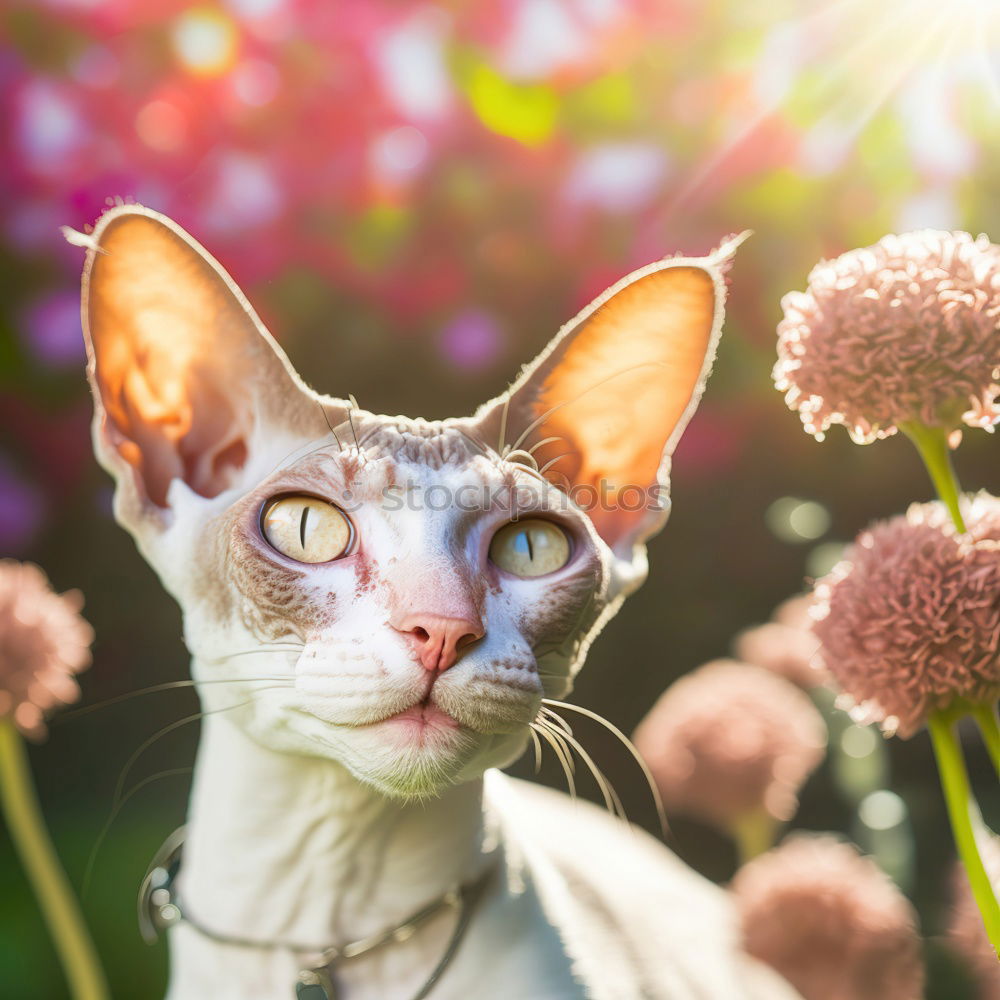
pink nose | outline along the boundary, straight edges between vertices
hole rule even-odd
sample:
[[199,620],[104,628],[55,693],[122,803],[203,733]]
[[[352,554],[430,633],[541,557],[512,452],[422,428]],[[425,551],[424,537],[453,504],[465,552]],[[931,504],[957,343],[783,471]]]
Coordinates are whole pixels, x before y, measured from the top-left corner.
[[456,663],[463,650],[486,634],[479,618],[456,618],[427,613],[409,614],[395,626],[397,630],[410,636],[416,645],[421,662],[426,670],[443,672]]

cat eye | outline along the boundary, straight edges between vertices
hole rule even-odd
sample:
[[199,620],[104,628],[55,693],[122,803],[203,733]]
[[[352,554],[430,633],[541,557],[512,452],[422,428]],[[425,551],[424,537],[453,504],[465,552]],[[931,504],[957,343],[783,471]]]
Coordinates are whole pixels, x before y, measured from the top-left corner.
[[331,561],[345,554],[351,543],[353,532],[351,523],[341,511],[329,502],[307,495],[294,495],[275,498],[265,506],[261,518],[261,529],[265,538],[274,549],[291,559],[306,563],[322,563]]
[[541,519],[527,519],[509,523],[498,530],[490,543],[489,554],[490,560],[501,569],[516,576],[528,578],[546,575],[560,569],[570,560],[570,543],[567,534],[553,522]]

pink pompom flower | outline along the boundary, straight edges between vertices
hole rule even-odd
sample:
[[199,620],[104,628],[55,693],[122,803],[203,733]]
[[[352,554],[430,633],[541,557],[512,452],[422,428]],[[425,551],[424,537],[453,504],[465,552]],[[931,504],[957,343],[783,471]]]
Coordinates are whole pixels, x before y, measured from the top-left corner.
[[826,726],[807,695],[793,685],[762,668],[732,660],[716,660],[677,680],[661,697],[633,736],[660,790],[665,806],[734,833],[746,818],[763,815],[777,822],[789,820],[797,809],[799,788],[823,759],[826,743]]
[[37,566],[12,560],[0,560],[0,717],[11,716],[19,730],[37,739],[45,734],[44,715],[57,706],[75,701],[80,693],[73,676],[91,663],[90,646],[94,637],[92,628],[79,613],[84,600],[78,590],[59,595],[54,593],[45,575]]
[[748,629],[739,634],[734,641],[733,650],[738,659],[763,667],[805,689],[817,687],[825,683],[826,675],[818,659],[818,640],[812,632],[809,611],[812,604],[812,595],[806,594],[789,598],[774,611],[771,621]]
[[878,722],[885,731],[907,738],[919,730],[931,712],[945,709],[958,701],[987,702],[1000,695],[1000,500],[982,493],[965,506],[968,534],[958,535],[945,508],[938,502],[912,505],[907,513],[875,524],[860,534],[838,565],[815,586],[815,632],[821,644],[821,659],[846,697],[842,701],[859,723]]
[[821,439],[830,424],[844,424],[855,441],[863,444],[895,433],[901,423],[914,422],[951,431],[963,420],[967,425],[990,429],[1000,418],[1000,249],[983,236],[974,239],[969,233],[925,230],[885,237],[871,247],[850,251],[831,261],[822,261],[810,272],[806,292],[791,292],[782,299],[784,315],[778,327],[778,359],[772,374],[789,407],[798,412],[806,431]]
[[854,847],[831,836],[798,834],[742,867],[730,885],[741,921],[744,949],[782,974],[807,1000],[919,1000],[923,995],[924,973],[916,915],[908,900],[870,858],[860,855]]

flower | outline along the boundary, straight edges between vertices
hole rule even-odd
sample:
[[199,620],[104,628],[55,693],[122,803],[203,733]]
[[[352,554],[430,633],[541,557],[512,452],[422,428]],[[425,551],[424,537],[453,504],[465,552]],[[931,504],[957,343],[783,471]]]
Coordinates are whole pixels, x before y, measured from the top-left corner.
[[[1000,1000],[1000,963],[986,933],[982,916],[973,897],[968,878],[961,864],[956,862],[951,877],[953,906],[947,930],[948,941],[955,953],[962,958],[978,984],[977,1000]],[[1000,838],[988,834],[979,844],[984,865],[996,892],[1000,894]]]
[[822,661],[846,696],[843,700],[858,723],[878,722],[885,731],[907,738],[920,729],[930,712],[946,708],[958,698],[979,702],[1000,696],[1000,500],[982,493],[966,506],[968,534],[959,536],[941,503],[914,504],[907,513],[875,524],[860,534],[838,565],[815,585],[815,633],[820,640]]
[[779,821],[790,819],[796,809],[798,790],[823,758],[826,741],[825,725],[807,695],[783,679],[762,668],[732,660],[719,660],[706,664],[673,684],[662,696],[638,728],[634,738],[657,783],[666,806],[733,832],[743,817],[763,813]]
[[821,261],[810,273],[806,292],[791,292],[782,299],[784,315],[778,327],[778,360],[772,375],[790,408],[798,411],[805,430],[820,439],[831,423],[845,424],[855,442],[864,443],[895,433],[902,422],[912,421],[953,430],[961,420],[971,426],[990,428],[1000,419],[998,400],[1000,374],[1000,249],[982,236],[974,240],[968,233],[925,230],[885,237],[871,247],[851,251],[831,261]]
[[808,613],[812,603],[812,595],[799,595],[783,602],[774,612],[771,621],[748,629],[739,634],[734,641],[733,650],[738,659],[763,667],[805,689],[816,687],[825,682],[825,673],[817,661],[818,641],[811,631],[811,619]]
[[914,909],[894,884],[871,859],[860,855],[856,848],[829,835],[796,835],[745,865],[730,885],[740,918],[745,951],[779,971],[807,1000],[916,1000],[923,996],[924,971]]
[[87,667],[91,662],[90,647],[94,637],[92,627],[78,614],[84,601],[78,590],[59,595],[53,592],[46,576],[37,566],[12,560],[0,560],[0,717],[9,715],[24,733],[36,738],[45,735],[44,714],[54,707],[74,701],[79,697],[79,689],[72,675]]

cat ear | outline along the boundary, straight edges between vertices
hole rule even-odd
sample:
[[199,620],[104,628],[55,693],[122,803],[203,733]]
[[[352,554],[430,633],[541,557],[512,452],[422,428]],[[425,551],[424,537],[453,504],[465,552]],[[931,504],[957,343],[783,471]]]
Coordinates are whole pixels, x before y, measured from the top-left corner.
[[539,470],[586,509],[601,537],[621,558],[631,560],[640,544],[661,527],[667,515],[669,458],[697,404],[713,361],[722,323],[725,292],[724,271],[742,237],[729,242],[707,258],[667,258],[626,276],[567,324],[505,394],[482,408],[476,416],[483,441],[504,451],[531,452]]
[[171,220],[141,206],[127,205],[107,211],[89,237],[69,232],[67,238],[88,248],[82,284],[82,321],[88,356],[88,375],[95,398],[94,436],[98,457],[119,482],[119,500],[127,507],[166,508],[170,483],[180,479],[196,494],[209,499],[236,484],[256,442],[271,425],[292,433],[323,419],[316,397],[303,385],[234,282],[200,246]]

